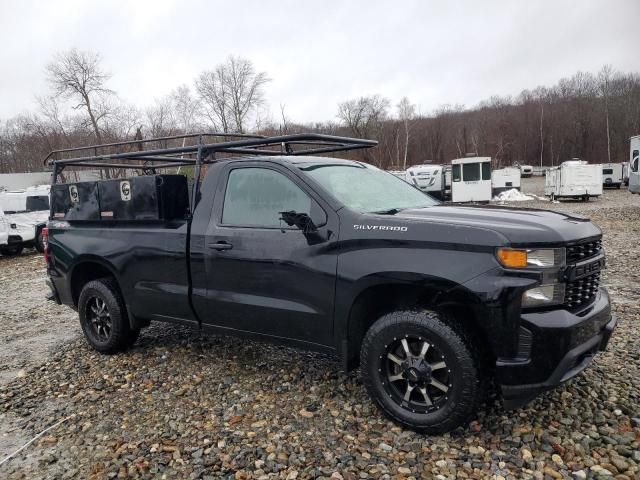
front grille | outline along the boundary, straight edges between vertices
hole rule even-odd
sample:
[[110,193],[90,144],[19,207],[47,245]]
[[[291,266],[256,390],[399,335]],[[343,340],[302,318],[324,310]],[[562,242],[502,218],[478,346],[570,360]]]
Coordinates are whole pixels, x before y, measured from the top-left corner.
[[590,258],[599,254],[602,250],[602,240],[600,239],[590,241],[566,247],[567,264],[575,263]]
[[565,293],[565,306],[571,310],[580,308],[588,305],[594,301],[600,284],[600,272],[567,283]]

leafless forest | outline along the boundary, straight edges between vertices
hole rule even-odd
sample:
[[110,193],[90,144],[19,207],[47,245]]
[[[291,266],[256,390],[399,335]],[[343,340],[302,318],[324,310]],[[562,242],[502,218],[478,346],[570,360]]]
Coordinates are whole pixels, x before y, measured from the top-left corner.
[[109,86],[113,73],[105,71],[98,53],[73,50],[57,55],[44,70],[50,89],[37,95],[38,110],[7,119],[0,119],[0,173],[42,171],[42,161],[50,150],[67,147],[206,131],[276,133],[312,131],[377,139],[381,148],[353,154],[384,168],[399,168],[428,160],[442,164],[470,152],[493,157],[497,167],[517,162],[536,165],[551,165],[576,156],[594,163],[625,161],[628,155],[628,137],[640,133],[640,74],[619,72],[607,65],[596,73],[580,72],[559,80],[556,85],[524,90],[516,97],[492,97],[473,107],[447,104],[425,115],[406,97],[395,104],[382,94],[348,99],[336,106],[336,118],[322,123],[301,124],[288,117],[286,105],[280,105],[278,117],[268,113],[265,96],[270,80],[277,72],[257,72],[250,60],[231,56],[223,63],[200,73],[191,84],[178,86],[167,96],[145,106],[127,104]]

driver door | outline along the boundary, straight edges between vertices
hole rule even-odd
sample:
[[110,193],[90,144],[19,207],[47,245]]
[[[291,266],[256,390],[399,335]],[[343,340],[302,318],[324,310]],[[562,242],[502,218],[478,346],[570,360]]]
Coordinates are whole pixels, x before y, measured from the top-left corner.
[[[337,254],[328,246],[337,239],[338,221],[336,214],[321,203],[302,181],[278,165],[245,161],[230,164],[223,175],[225,182],[223,189],[218,189],[214,203],[214,209],[204,240],[207,287],[205,312],[198,312],[204,324],[227,329],[249,332],[276,337],[285,337],[316,344],[333,345],[333,314],[337,261]],[[304,232],[283,222],[281,212],[308,213],[316,226],[315,232]]]

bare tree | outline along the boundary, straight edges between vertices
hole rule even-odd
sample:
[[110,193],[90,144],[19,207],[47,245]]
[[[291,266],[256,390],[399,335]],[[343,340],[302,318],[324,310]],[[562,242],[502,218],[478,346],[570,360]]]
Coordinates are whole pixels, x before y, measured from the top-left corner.
[[160,99],[156,99],[154,105],[146,108],[144,114],[146,123],[148,127],[150,137],[160,137],[173,135],[176,128],[176,121],[172,102],[170,97],[168,96]]
[[103,70],[100,64],[101,58],[98,53],[78,50],[74,48],[64,53],[56,55],[55,59],[47,67],[48,79],[56,95],[77,102],[73,109],[85,109],[98,143],[102,143],[102,136],[99,122],[108,112],[104,107],[104,97],[114,93],[105,86],[111,75]]
[[405,138],[403,160],[403,169],[406,169],[408,148],[409,144],[410,133],[412,122],[415,116],[416,109],[415,105],[410,103],[409,99],[405,96],[400,101],[397,106],[398,116],[399,120],[403,123]]
[[598,74],[599,86],[600,92],[604,100],[606,125],[607,149],[608,163],[611,163],[611,139],[610,134],[609,111],[609,99],[611,87],[611,83],[613,72],[611,65],[604,65]]
[[285,104],[280,103],[280,107],[281,115],[282,122],[280,128],[280,133],[282,134],[286,134],[288,133],[289,121],[285,113]]
[[196,123],[199,107],[198,103],[188,86],[182,85],[175,89],[171,95],[175,117],[179,128],[186,134],[191,133]]
[[338,116],[355,136],[367,138],[374,134],[379,127],[381,122],[386,118],[389,105],[389,100],[378,95],[356,98],[339,104],[338,112]]
[[264,87],[270,80],[265,72],[256,72],[252,62],[241,57],[229,56],[225,63],[219,65],[213,70],[202,72],[196,80],[196,89],[203,102],[208,119],[216,129],[220,128],[225,132],[231,132],[246,133],[250,115],[257,112],[264,103]]

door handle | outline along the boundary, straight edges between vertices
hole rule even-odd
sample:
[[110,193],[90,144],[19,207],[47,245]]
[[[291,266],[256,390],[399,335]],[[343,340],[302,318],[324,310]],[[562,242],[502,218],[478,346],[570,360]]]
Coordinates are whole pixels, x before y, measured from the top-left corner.
[[208,244],[208,247],[219,251],[225,250],[229,250],[233,248],[233,245],[229,243],[222,241],[221,242],[211,243]]

